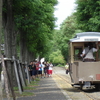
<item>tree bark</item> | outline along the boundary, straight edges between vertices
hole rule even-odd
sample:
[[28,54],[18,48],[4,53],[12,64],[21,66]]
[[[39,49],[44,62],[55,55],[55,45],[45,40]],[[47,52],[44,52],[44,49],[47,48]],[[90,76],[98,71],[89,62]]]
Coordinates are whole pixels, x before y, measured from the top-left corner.
[[[26,45],[25,42],[25,37],[23,32],[21,32],[20,35],[20,44],[19,42],[20,48],[20,61],[23,63],[25,63],[25,48],[26,50],[25,45]],[[24,36],[24,37],[23,38],[23,36]]]
[[[17,57],[18,59],[17,54],[17,33],[14,29],[14,23],[13,23],[12,36],[12,56],[14,56],[16,60],[18,60]],[[15,75],[15,71],[16,70],[12,69],[13,71],[12,75],[13,73],[13,86],[17,86],[18,85],[16,81],[17,81]]]
[[[0,0],[0,58],[1,58],[1,33],[2,33],[2,0]],[[1,98],[1,100],[2,100],[2,89],[0,89],[0,98]],[[2,69],[0,64],[0,74]],[[2,84],[0,83],[0,88],[2,88]],[[0,77],[0,81],[1,81],[1,77]],[[1,75],[0,75],[1,76]]]
[[[33,53],[30,53],[27,48],[27,41],[25,37],[25,33],[21,32],[20,35],[20,45],[19,43],[20,47],[20,59],[23,64],[25,64],[25,62],[29,63],[30,59],[33,60]],[[30,45],[31,45],[31,44],[30,43]]]
[[[2,32],[2,0],[0,0],[0,59],[1,57],[1,41],[2,37],[1,39],[2,34],[1,36]],[[3,68],[0,68],[0,74],[2,69]]]
[[[15,45],[15,39],[16,41],[14,34],[14,22],[13,18],[14,20],[12,8],[13,3],[12,5],[12,0],[7,0],[6,3],[7,4],[6,8],[7,12],[3,14],[4,16],[3,20],[4,22],[3,21],[4,29],[4,41],[5,39],[4,43],[5,41],[4,45],[5,43],[5,48],[4,53],[7,58],[12,58],[12,54],[13,56],[17,55],[15,54],[16,50],[14,43]],[[8,74],[11,82],[12,87],[13,85],[13,81],[14,83],[13,79],[14,77],[13,78],[11,77],[15,75],[11,75],[14,73],[12,73],[14,69],[12,66],[12,65],[10,60],[8,60],[7,62],[6,60]],[[9,87],[10,89],[12,88],[10,87]]]
[[2,30],[2,0],[0,0],[0,58],[1,56],[1,38],[2,34],[1,36]]
[[[12,41],[11,43],[12,39],[12,8],[10,3],[8,3],[10,1],[7,1],[7,15],[7,19],[4,19],[7,21],[5,25],[4,33],[5,47],[4,54],[5,54],[7,58],[11,58],[12,56],[12,46],[11,48],[12,44]],[[10,79],[11,81],[11,77],[12,75],[11,76],[12,70],[11,65],[11,61],[7,61],[7,68]]]
[[4,36],[5,40],[4,38],[5,42],[5,55],[10,58],[12,57],[12,32],[13,24],[12,26],[13,22],[12,9],[12,2],[8,0],[7,1],[7,16],[6,23],[4,31]]

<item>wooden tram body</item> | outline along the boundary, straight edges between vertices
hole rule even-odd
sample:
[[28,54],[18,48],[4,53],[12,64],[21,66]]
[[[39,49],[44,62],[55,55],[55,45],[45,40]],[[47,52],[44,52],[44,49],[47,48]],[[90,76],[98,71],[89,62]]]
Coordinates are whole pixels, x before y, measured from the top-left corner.
[[[93,86],[97,87],[95,88],[100,88],[100,32],[82,32],[84,33],[80,33],[76,34],[76,37],[72,39],[70,39],[69,46],[69,62],[68,60],[70,67],[69,66],[70,74],[69,72],[71,80],[71,82],[72,86],[77,87],[83,88],[84,87],[89,88]],[[94,56],[96,61],[94,62],[84,62],[82,61],[82,57],[80,57],[80,53],[81,55],[84,48],[84,44],[89,42],[92,42],[97,49],[98,47],[98,50],[95,54],[94,52]]]

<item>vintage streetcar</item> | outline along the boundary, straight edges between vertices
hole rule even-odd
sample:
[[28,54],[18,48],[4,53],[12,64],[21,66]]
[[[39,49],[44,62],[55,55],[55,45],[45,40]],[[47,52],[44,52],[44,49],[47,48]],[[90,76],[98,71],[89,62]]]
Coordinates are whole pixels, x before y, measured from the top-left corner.
[[[69,61],[68,61],[70,66],[69,68],[70,72],[69,75],[70,73],[71,83],[72,81],[71,85],[75,87],[80,87],[81,89],[86,88],[91,88],[93,87],[100,90],[100,32],[84,32],[80,33],[77,33],[75,37],[72,39],[70,39],[69,44]],[[83,62],[83,58],[79,55],[81,55],[84,48],[84,44],[89,43],[87,42],[92,42],[95,47],[98,48],[98,51],[93,54],[95,59],[95,61],[93,62]]]

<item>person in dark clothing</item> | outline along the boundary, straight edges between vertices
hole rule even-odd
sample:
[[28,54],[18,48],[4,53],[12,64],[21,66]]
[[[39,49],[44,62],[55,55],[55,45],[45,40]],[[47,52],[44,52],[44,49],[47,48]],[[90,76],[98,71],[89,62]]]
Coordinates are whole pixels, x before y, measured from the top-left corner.
[[37,74],[35,62],[32,62],[32,77],[35,82],[36,74]]
[[44,62],[44,77],[47,77],[47,71],[48,67],[46,62]]
[[36,68],[36,76],[38,79],[39,75],[38,77],[39,71],[39,62],[35,62]]
[[47,77],[49,77],[49,72],[48,74],[49,70],[49,63],[48,62],[46,63],[47,69]]

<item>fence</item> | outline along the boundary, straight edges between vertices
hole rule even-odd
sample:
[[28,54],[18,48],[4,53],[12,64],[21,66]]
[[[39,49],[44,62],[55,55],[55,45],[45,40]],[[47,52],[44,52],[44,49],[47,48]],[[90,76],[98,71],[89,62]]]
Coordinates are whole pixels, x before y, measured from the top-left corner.
[[[0,91],[0,95],[1,99],[0,100],[4,100],[3,97],[3,88],[5,88],[6,96],[7,97],[6,100],[16,100],[15,94],[13,88],[13,84],[12,86],[11,80],[9,76],[7,68],[6,61],[10,61],[11,64],[13,64],[15,75],[19,91],[19,92],[21,95],[24,90],[23,87],[27,86],[26,79],[27,76],[28,83],[29,85],[31,81],[30,78],[29,73],[27,65],[27,63],[26,61],[23,65],[19,60],[16,60],[14,56],[11,58],[4,58],[2,55],[1,62],[2,71],[1,74],[1,78],[0,89],[1,87]],[[26,69],[26,73],[25,71]],[[11,96],[12,94],[12,98]]]

